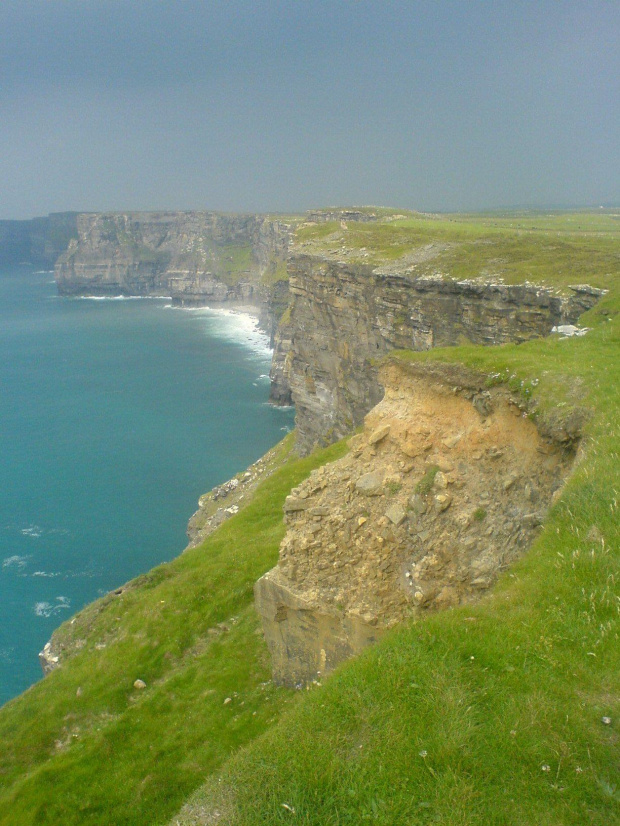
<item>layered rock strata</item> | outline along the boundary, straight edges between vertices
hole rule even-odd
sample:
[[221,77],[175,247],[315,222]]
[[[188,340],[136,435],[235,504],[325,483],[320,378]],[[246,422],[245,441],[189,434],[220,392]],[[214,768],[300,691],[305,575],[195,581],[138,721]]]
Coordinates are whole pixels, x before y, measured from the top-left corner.
[[573,460],[577,435],[558,428],[556,439],[542,435],[507,389],[485,387],[485,377],[456,367],[392,362],[381,371],[386,396],[366,417],[363,433],[352,437],[348,456],[316,471],[287,498],[284,508],[288,531],[281,545],[278,565],[259,580],[255,587],[256,602],[272,657],[275,681],[296,686],[320,677],[376,639],[395,624],[418,613],[473,601],[491,587],[500,572],[527,550]]
[[[382,392],[375,363],[389,351],[397,348],[419,350],[464,343],[491,344],[518,342],[549,334],[555,325],[575,322],[581,313],[595,304],[601,292],[585,286],[573,286],[571,296],[558,295],[553,289],[530,284],[514,286],[480,281],[457,281],[440,275],[417,277],[414,270],[403,265],[382,268],[296,251],[288,260],[291,303],[287,323],[275,348],[288,351],[283,369],[297,412],[298,441],[301,452],[346,435],[381,398]],[[442,252],[431,245],[415,253],[430,258]]]
[[292,224],[258,215],[227,215],[211,212],[166,212],[162,213],[132,213],[80,214],[77,219],[77,237],[57,262],[55,274],[59,292],[63,295],[96,295],[171,296],[173,303],[186,306],[231,302],[259,309],[262,324],[273,335],[278,319],[288,304],[285,264]]

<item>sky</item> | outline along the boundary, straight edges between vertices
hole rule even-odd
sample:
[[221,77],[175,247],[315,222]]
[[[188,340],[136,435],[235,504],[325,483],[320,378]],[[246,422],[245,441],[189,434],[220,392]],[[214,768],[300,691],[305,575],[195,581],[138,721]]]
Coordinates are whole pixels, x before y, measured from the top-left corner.
[[0,218],[26,218],[54,211],[158,210],[207,209],[242,212],[288,212],[332,205],[381,205],[432,211],[478,210],[517,206],[620,204],[620,2],[614,0],[280,0],[0,0]]

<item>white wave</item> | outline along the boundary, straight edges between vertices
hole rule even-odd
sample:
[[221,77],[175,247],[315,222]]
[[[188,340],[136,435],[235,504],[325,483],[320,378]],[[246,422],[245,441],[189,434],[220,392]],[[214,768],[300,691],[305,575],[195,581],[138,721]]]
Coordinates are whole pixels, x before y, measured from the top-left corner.
[[60,577],[64,579],[87,578],[92,578],[102,573],[94,570],[60,571],[52,571],[36,570],[29,576],[43,578],[55,578]]
[[18,570],[23,570],[25,567],[29,558],[30,557],[17,555],[12,555],[12,556],[5,558],[2,563],[2,568],[14,568]]
[[238,309],[217,308],[209,307],[180,307],[172,305],[163,305],[167,308],[185,311],[204,318],[206,322],[204,329],[208,335],[235,343],[240,344],[266,361],[271,359],[273,352],[268,335],[260,329],[258,320],[254,314]]
[[41,528],[37,525],[31,525],[26,528],[21,529],[20,533],[25,536],[29,536],[33,538],[39,538],[43,532]]
[[257,319],[250,314],[226,309],[212,309],[205,312],[210,321],[208,328],[210,334],[222,339],[239,343],[266,360],[271,359],[273,351],[270,345],[269,336],[260,329]]
[[295,409],[294,405],[274,405],[271,401],[267,401],[262,403],[276,411],[288,412]]
[[13,662],[15,649],[14,647],[5,647],[0,649],[0,663],[8,664]]
[[47,617],[51,616],[53,606],[48,602],[43,601],[35,603],[34,608],[34,612],[36,616]]
[[36,616],[47,618],[56,614],[63,610],[70,609],[70,600],[64,596],[59,596],[54,599],[56,600],[55,604],[46,601],[42,601],[35,603],[33,610]]
[[39,271],[34,271],[33,275],[34,274],[49,274],[54,272],[54,270],[37,270]]
[[126,296],[122,295],[112,296],[101,296],[93,295],[91,296],[85,295],[83,296],[71,296],[70,298],[73,300],[100,301],[123,301],[146,300],[170,300],[171,296]]

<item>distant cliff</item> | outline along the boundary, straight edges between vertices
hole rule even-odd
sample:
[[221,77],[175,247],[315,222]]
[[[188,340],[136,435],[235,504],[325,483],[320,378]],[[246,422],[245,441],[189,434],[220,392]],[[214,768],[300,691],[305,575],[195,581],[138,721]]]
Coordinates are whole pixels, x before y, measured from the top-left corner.
[[27,220],[0,220],[0,264],[10,264],[27,263],[51,269],[58,258],[67,248],[71,240],[77,238],[77,213],[53,213],[46,217],[40,217]]
[[272,332],[288,303],[287,279],[285,263],[292,226],[289,222],[258,215],[228,215],[212,212],[181,212],[82,214],[77,218],[77,236],[57,262],[55,276],[61,295],[98,295],[171,296],[174,303],[187,306],[230,301],[260,307],[262,323]]

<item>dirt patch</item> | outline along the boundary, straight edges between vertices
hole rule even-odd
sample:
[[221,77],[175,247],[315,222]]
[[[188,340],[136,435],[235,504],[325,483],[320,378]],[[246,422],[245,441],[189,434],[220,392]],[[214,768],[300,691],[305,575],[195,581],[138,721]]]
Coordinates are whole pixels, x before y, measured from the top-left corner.
[[504,387],[485,389],[484,376],[454,367],[391,364],[384,369],[385,399],[367,415],[363,432],[350,439],[351,452],[339,461],[313,472],[307,481],[292,491],[284,506],[288,531],[281,545],[279,565],[259,581],[256,588],[257,602],[274,660],[276,679],[291,683],[315,678],[381,635],[385,629],[414,614],[471,601],[491,587],[500,571],[524,553],[532,542],[556,490],[560,487],[573,462],[576,440],[559,443],[543,436],[515,399]]

